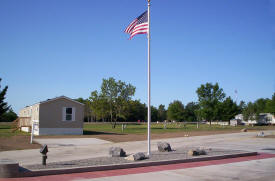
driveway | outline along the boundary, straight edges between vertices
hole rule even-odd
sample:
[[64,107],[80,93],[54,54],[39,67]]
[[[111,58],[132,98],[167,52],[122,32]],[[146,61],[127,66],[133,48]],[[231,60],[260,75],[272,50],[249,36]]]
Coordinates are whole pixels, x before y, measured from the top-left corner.
[[49,148],[54,148],[67,146],[71,147],[80,146],[97,145],[106,144],[110,144],[111,142],[95,138],[48,138],[44,139],[36,139],[34,140],[42,145],[47,144]]

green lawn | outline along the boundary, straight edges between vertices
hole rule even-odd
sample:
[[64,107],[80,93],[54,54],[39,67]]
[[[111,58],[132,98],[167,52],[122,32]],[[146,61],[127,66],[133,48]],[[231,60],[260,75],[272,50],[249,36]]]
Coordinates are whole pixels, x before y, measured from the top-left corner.
[[[180,131],[186,132],[209,131],[236,131],[240,130],[244,128],[248,128],[250,130],[260,130],[275,129],[275,126],[253,126],[255,127],[247,126],[236,126],[238,127],[228,126],[212,125],[212,126],[204,124],[200,124],[198,129],[196,124],[192,124],[174,123],[167,124],[166,129],[164,129],[164,127],[163,123],[152,123],[151,126],[151,132],[154,133],[161,133],[182,132]],[[147,132],[147,124],[127,123],[127,125],[123,132],[122,131],[122,124],[118,124],[115,129],[113,129],[110,123],[85,123],[84,126],[84,135],[93,135],[98,133],[100,134],[104,133],[131,134],[146,134]],[[27,133],[19,131],[12,132],[11,124],[9,123],[1,123],[0,126],[0,137],[9,137],[19,135],[29,135],[29,133]]]
[[9,137],[19,135],[29,135],[29,133],[18,131],[18,130],[14,132],[12,132],[12,128],[11,123],[1,123],[0,126],[0,137]]
[[[154,133],[164,133],[186,131],[190,132],[197,131],[221,131],[228,130],[236,131],[240,130],[244,128],[248,128],[250,130],[258,130],[275,129],[275,127],[273,126],[238,126],[236,127],[232,126],[208,125],[204,124],[200,124],[198,129],[196,124],[189,124],[177,123],[173,123],[167,124],[166,129],[164,129],[164,127],[163,123],[152,123],[151,126],[151,132]],[[143,134],[147,133],[147,124],[142,124],[128,123],[126,127],[122,133],[122,124],[118,124],[115,129],[113,129],[110,123],[87,123],[85,124],[84,125],[84,133],[99,132],[110,133],[114,133],[135,134]]]

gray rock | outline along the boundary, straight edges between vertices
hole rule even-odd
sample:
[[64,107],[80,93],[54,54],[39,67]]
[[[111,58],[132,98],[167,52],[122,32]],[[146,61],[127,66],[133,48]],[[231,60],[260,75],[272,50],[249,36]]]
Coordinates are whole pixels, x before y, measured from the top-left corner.
[[146,157],[144,153],[140,152],[133,155],[135,161],[140,160],[144,160]]
[[203,149],[198,149],[195,151],[199,154],[197,155],[206,155],[206,151]]
[[189,150],[188,153],[189,156],[193,156],[206,155],[206,151],[203,149],[197,149],[193,150]]
[[140,152],[135,154],[130,155],[124,159],[132,161],[144,160],[146,157],[144,153]]
[[166,142],[159,142],[157,143],[158,149],[158,151],[163,152],[167,152],[165,151],[169,152],[172,151],[170,144]]
[[126,155],[126,153],[122,148],[118,147],[111,147],[109,150],[109,155],[112,157],[125,157]]
[[187,154],[190,156],[195,156],[196,152],[195,154],[195,150],[189,150]]
[[125,159],[130,161],[134,161],[134,158],[132,153],[131,155],[130,155],[126,157],[125,158]]

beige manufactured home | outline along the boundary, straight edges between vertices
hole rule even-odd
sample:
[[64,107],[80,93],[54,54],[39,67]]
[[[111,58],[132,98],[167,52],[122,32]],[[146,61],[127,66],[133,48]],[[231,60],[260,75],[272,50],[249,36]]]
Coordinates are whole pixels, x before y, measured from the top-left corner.
[[55,98],[40,102],[31,106],[28,106],[19,111],[19,118],[18,125],[22,131],[30,132],[33,124],[34,134],[37,135],[63,135],[67,134],[74,135],[79,135],[83,134],[83,128],[84,108],[84,104],[64,96],[60,96]]

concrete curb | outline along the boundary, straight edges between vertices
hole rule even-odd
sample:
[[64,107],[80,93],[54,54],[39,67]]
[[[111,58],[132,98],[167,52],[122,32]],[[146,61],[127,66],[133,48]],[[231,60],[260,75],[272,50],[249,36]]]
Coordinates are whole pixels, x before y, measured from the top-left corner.
[[233,158],[240,157],[250,156],[254,156],[258,154],[257,152],[243,152],[245,153],[231,154],[216,156],[208,156],[200,157],[185,159],[170,160],[158,161],[145,162],[137,163],[131,163],[116,165],[110,165],[94,166],[88,167],[68,168],[64,169],[64,168],[53,169],[49,170],[45,170],[29,171],[29,170],[21,172],[20,171],[17,177],[32,177],[36,176],[55,175],[59,174],[80,173],[84,172],[103,171],[120,169],[124,169],[142,167],[164,165],[182,163],[195,162],[204,161],[217,160]]
[[19,166],[18,162],[12,161],[14,160],[6,159],[1,159],[0,162],[0,178],[5,178],[18,177],[18,174]]

